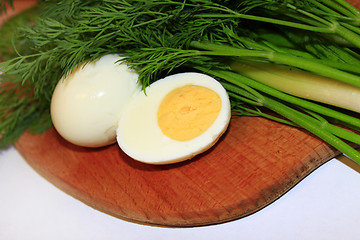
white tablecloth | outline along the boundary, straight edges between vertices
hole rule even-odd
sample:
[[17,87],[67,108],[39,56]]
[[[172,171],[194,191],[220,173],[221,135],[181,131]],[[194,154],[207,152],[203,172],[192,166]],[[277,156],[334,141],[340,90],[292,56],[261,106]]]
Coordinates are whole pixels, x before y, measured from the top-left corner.
[[24,160],[13,147],[0,152],[0,240],[41,240],[46,239],[59,240],[109,240],[146,239],[167,240],[186,239],[207,240],[232,239],[261,240],[265,239],[274,240],[303,240],[307,239],[346,240],[360,239],[360,174],[356,168],[352,168],[338,160],[334,159],[322,166],[278,200],[264,209],[250,216],[231,222],[212,226],[192,228],[165,228],[140,225],[115,218],[93,209],[59,190],[36,173]]

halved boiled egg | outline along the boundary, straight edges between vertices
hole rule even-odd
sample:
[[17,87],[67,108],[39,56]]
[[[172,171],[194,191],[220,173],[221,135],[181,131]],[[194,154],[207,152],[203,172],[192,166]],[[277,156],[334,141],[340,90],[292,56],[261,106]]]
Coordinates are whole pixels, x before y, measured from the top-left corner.
[[128,103],[134,94],[141,91],[141,86],[138,82],[138,74],[132,70],[124,63],[117,63],[122,58],[118,55],[105,55],[98,60],[87,64],[76,69],[68,76],[60,80],[55,89],[51,101],[51,115],[54,126],[60,135],[71,143],[81,146],[90,147],[98,147],[107,145],[116,142],[116,130],[125,105]]
[[181,73],[169,76],[155,82],[148,87],[144,91],[138,92],[125,108],[119,123],[117,131],[117,141],[121,149],[128,155],[134,159],[143,162],[153,164],[164,164],[177,162],[189,159],[200,153],[204,152],[216,143],[219,138],[226,130],[230,120],[231,114],[230,101],[227,93],[221,84],[210,76],[199,73],[190,72],[188,73]]

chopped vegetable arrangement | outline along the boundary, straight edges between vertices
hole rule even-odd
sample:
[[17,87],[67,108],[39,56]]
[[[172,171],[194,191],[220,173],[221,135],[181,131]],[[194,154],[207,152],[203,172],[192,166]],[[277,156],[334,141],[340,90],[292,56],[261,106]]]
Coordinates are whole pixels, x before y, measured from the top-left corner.
[[[260,0],[225,1],[211,0],[105,0],[99,1],[47,0],[39,3],[39,14],[34,24],[21,26],[12,42],[17,55],[0,64],[1,77],[4,81],[0,90],[0,119],[1,147],[5,147],[18,139],[25,131],[40,132],[46,131],[52,124],[50,106],[56,86],[80,69],[97,62],[102,56],[119,54],[118,63],[125,63],[136,75],[142,90],[139,94],[146,96],[153,86],[168,76],[186,72],[198,73],[215,79],[222,85],[230,99],[232,114],[236,115],[265,117],[281,123],[305,129],[320,138],[360,164],[360,153],[353,147],[360,143],[360,62],[360,11],[344,0]],[[60,99],[58,104],[75,105],[70,99]],[[132,120],[120,120],[120,124]],[[137,122],[146,122],[145,117]],[[132,111],[146,111],[141,108]]]

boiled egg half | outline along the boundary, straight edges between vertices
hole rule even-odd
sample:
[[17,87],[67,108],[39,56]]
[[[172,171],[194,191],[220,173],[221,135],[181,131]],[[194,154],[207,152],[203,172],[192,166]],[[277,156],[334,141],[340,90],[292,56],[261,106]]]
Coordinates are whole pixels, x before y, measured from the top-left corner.
[[155,82],[149,86],[143,91],[138,92],[125,107],[117,128],[117,140],[118,144],[123,151],[132,158],[141,162],[153,164],[167,164],[186,160],[190,159],[196,155],[205,151],[215,144],[219,138],[226,130],[230,120],[231,112],[229,97],[226,91],[218,81],[207,75],[193,72],[187,72],[169,76]]
[[53,93],[51,101],[51,115],[54,127],[61,136],[70,142],[77,145],[87,147],[99,147],[108,145],[116,142],[116,129],[124,108],[128,103],[134,94],[141,91],[141,86],[138,82],[138,74],[132,70],[123,62],[117,62],[122,59],[119,55],[106,55],[95,61],[87,64],[76,69],[69,75],[59,81]]

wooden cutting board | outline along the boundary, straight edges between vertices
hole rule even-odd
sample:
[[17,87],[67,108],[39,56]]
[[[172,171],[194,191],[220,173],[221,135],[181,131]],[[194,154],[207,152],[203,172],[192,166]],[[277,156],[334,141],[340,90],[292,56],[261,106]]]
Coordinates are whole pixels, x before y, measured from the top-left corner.
[[189,161],[171,165],[157,166],[140,163],[126,156],[116,144],[100,149],[92,149],[75,146],[62,139],[53,128],[43,135],[24,134],[16,144],[18,150],[26,160],[38,173],[63,191],[98,210],[120,218],[143,223],[170,226],[193,226],[213,224],[240,218],[260,210],[280,197],[315,169],[336,155],[336,151],[306,132],[261,118],[241,117],[233,117],[228,131],[213,148]]
[[335,150],[305,131],[257,117],[233,117],[227,132],[212,149],[188,161],[176,164],[161,166],[147,165],[133,160],[125,155],[116,145],[98,149],[91,149],[75,146],[65,141],[52,129],[42,135],[24,134],[15,145],[18,150],[31,167],[50,182],[69,195],[98,210],[122,219],[147,224],[181,227],[215,224],[245,217],[265,207],[283,195],[318,167],[338,154]]

